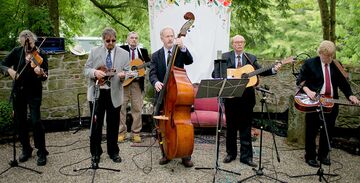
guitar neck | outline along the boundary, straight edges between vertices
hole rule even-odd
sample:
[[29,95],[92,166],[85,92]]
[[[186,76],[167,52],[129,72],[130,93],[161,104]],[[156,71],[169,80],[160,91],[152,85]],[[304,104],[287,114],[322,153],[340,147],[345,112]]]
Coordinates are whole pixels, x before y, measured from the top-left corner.
[[334,99],[326,98],[325,101],[327,102],[334,103],[342,105],[356,106],[360,106],[360,105],[353,104],[352,102],[346,100]]
[[275,63],[271,65],[266,67],[263,67],[254,71],[250,73],[248,73],[249,78],[250,77],[258,75],[266,71],[271,69],[272,68],[277,64]]
[[151,64],[149,63],[151,62],[148,62],[141,65],[137,66],[136,65],[136,69],[141,69],[146,67]]

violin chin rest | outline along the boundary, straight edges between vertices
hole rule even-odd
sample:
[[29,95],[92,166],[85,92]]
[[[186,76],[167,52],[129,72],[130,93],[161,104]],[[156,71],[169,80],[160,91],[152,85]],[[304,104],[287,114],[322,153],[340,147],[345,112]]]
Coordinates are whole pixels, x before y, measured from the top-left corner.
[[169,118],[164,115],[160,115],[158,116],[153,116],[154,119],[161,120],[169,120]]

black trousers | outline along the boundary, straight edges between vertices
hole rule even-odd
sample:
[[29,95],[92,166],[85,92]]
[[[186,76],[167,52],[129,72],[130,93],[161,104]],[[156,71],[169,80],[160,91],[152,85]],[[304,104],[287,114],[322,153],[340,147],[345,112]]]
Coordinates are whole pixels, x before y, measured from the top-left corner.
[[29,131],[30,125],[28,122],[28,109],[30,113],[30,119],[33,130],[34,144],[38,150],[38,154],[44,154],[48,153],[45,146],[45,129],[43,124],[40,118],[41,95],[39,96],[32,96],[31,93],[24,91],[20,89],[14,96],[13,105],[15,122],[16,128],[18,131],[19,139],[22,144],[23,152],[28,153],[32,152],[32,148],[30,144]]
[[[321,112],[316,112],[312,113],[307,113],[305,116],[306,127],[305,146],[305,159],[308,160],[315,160],[317,154],[319,159],[328,157],[327,156],[329,151],[328,144],[325,131],[325,128],[321,128],[320,132],[319,145],[318,153],[316,153],[316,137],[319,131],[320,126],[323,126],[324,122],[321,119]],[[329,141],[331,142],[331,140],[335,123],[337,115],[338,115],[338,107],[339,106],[335,105],[330,113],[324,113],[325,119],[326,124],[329,137]]]
[[237,155],[237,136],[238,130],[240,133],[240,161],[252,161],[253,156],[251,136],[251,130],[253,114],[253,106],[255,105],[250,105],[245,101],[241,98],[234,98],[230,99],[226,99],[225,102],[226,125],[227,129],[226,134],[226,148],[227,154],[236,157]]
[[109,156],[111,156],[119,154],[119,148],[117,144],[118,133],[119,129],[120,117],[120,110],[121,106],[114,108],[111,100],[111,96],[110,89],[106,90],[107,89],[100,89],[100,95],[97,101],[94,106],[94,103],[90,102],[90,107],[91,111],[95,106],[95,112],[94,119],[92,124],[90,140],[90,151],[92,156],[100,156],[103,152],[101,147],[102,129],[105,114],[106,112],[106,122],[107,126],[106,130],[107,148],[107,152]]

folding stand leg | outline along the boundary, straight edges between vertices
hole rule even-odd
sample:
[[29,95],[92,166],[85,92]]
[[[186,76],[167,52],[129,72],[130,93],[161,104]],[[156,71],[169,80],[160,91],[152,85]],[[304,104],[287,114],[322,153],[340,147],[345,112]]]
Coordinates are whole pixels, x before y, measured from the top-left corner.
[[222,123],[222,114],[223,116],[222,109],[222,103],[220,98],[218,99],[219,103],[219,107],[218,105],[219,111],[219,116],[216,131],[216,147],[215,166],[213,167],[195,167],[195,170],[202,170],[200,169],[212,170],[213,168],[214,172],[213,182],[215,182],[217,172],[219,171],[223,171],[229,173],[235,174],[238,175],[242,175],[239,173],[227,170],[220,168],[219,169],[219,165],[218,161],[219,157],[220,135],[219,135]]
[[[257,176],[264,176],[270,179],[284,183],[286,183],[286,182],[264,174],[262,164],[262,149],[263,131],[263,124],[261,124],[260,131],[261,129],[260,136],[260,144],[259,161],[259,165],[258,169],[253,168],[253,171],[255,171],[255,174],[251,176],[246,178],[239,181],[237,182],[245,182],[245,181]],[[268,107],[266,101],[266,93],[262,91],[263,98],[260,100],[262,104],[261,111],[262,114],[264,111],[264,105],[265,105],[269,120],[270,120],[270,116],[268,111]],[[275,147],[276,147],[276,144],[274,139]],[[263,116],[262,118],[264,119]],[[272,137],[274,138],[274,136]],[[279,158],[278,159],[279,161]]]

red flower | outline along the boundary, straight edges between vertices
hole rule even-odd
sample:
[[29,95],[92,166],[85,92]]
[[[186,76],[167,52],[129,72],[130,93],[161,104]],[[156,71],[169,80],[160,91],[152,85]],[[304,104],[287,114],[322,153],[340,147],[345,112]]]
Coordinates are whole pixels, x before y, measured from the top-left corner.
[[224,6],[226,7],[231,5],[231,1],[233,0],[225,0],[223,3]]

